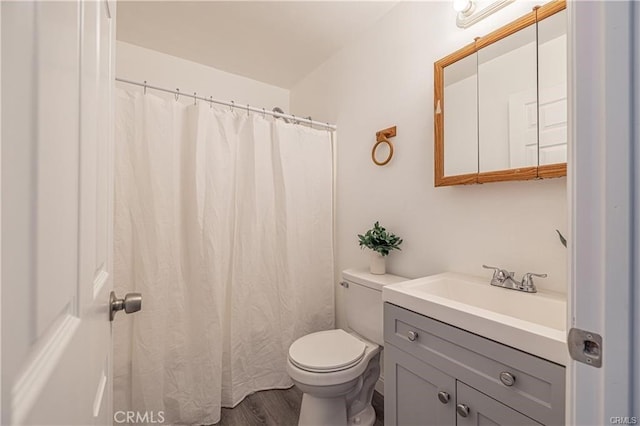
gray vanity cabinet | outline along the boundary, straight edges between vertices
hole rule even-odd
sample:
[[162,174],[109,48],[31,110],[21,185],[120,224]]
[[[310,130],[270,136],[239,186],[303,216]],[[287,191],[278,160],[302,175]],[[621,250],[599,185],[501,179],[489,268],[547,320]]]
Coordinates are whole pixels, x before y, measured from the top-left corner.
[[390,425],[415,426],[432,425],[466,425],[485,424],[510,425],[564,425],[565,367],[386,302],[384,307],[385,373],[385,424]]

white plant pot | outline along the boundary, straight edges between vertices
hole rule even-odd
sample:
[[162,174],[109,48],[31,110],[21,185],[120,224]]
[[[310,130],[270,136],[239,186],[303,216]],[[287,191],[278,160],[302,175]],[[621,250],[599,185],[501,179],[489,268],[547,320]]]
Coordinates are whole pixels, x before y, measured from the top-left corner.
[[370,255],[370,274],[382,275],[386,273],[385,257],[376,251],[372,251]]

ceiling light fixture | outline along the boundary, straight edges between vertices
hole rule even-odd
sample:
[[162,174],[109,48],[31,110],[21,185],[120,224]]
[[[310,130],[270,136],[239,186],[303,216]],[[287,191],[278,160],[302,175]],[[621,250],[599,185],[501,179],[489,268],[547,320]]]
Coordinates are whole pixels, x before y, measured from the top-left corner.
[[471,14],[475,8],[475,1],[471,0],[453,0],[453,9],[460,14],[467,16]]
[[498,0],[479,11],[475,11],[476,7],[475,0],[453,0],[453,9],[457,12],[456,25],[460,28],[467,28],[503,8],[511,3],[512,3],[516,0]]

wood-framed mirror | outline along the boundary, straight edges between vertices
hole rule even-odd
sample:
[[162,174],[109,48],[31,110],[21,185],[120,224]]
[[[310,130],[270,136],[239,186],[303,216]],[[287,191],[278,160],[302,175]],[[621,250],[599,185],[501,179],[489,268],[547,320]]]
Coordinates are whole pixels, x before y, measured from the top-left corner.
[[564,0],[558,0],[535,8],[531,12],[441,59],[434,64],[434,116],[435,186],[442,186],[557,177],[566,176],[567,140],[567,31],[566,4]]

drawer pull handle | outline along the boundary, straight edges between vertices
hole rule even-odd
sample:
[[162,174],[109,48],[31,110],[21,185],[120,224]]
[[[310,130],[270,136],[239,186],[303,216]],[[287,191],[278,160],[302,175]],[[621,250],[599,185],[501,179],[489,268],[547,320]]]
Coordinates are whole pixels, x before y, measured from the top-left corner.
[[408,339],[411,341],[415,341],[418,337],[418,333],[417,333],[413,331],[409,331],[407,334]]
[[465,404],[457,404],[456,409],[457,413],[462,417],[466,417],[465,418],[469,415],[470,410],[469,407]]
[[440,391],[439,393],[438,391],[438,398],[441,403],[446,404],[449,402],[450,398],[450,394],[444,391]]
[[512,374],[508,372],[501,372],[500,375],[500,379],[503,384],[510,387],[514,385],[516,380],[516,377]]

